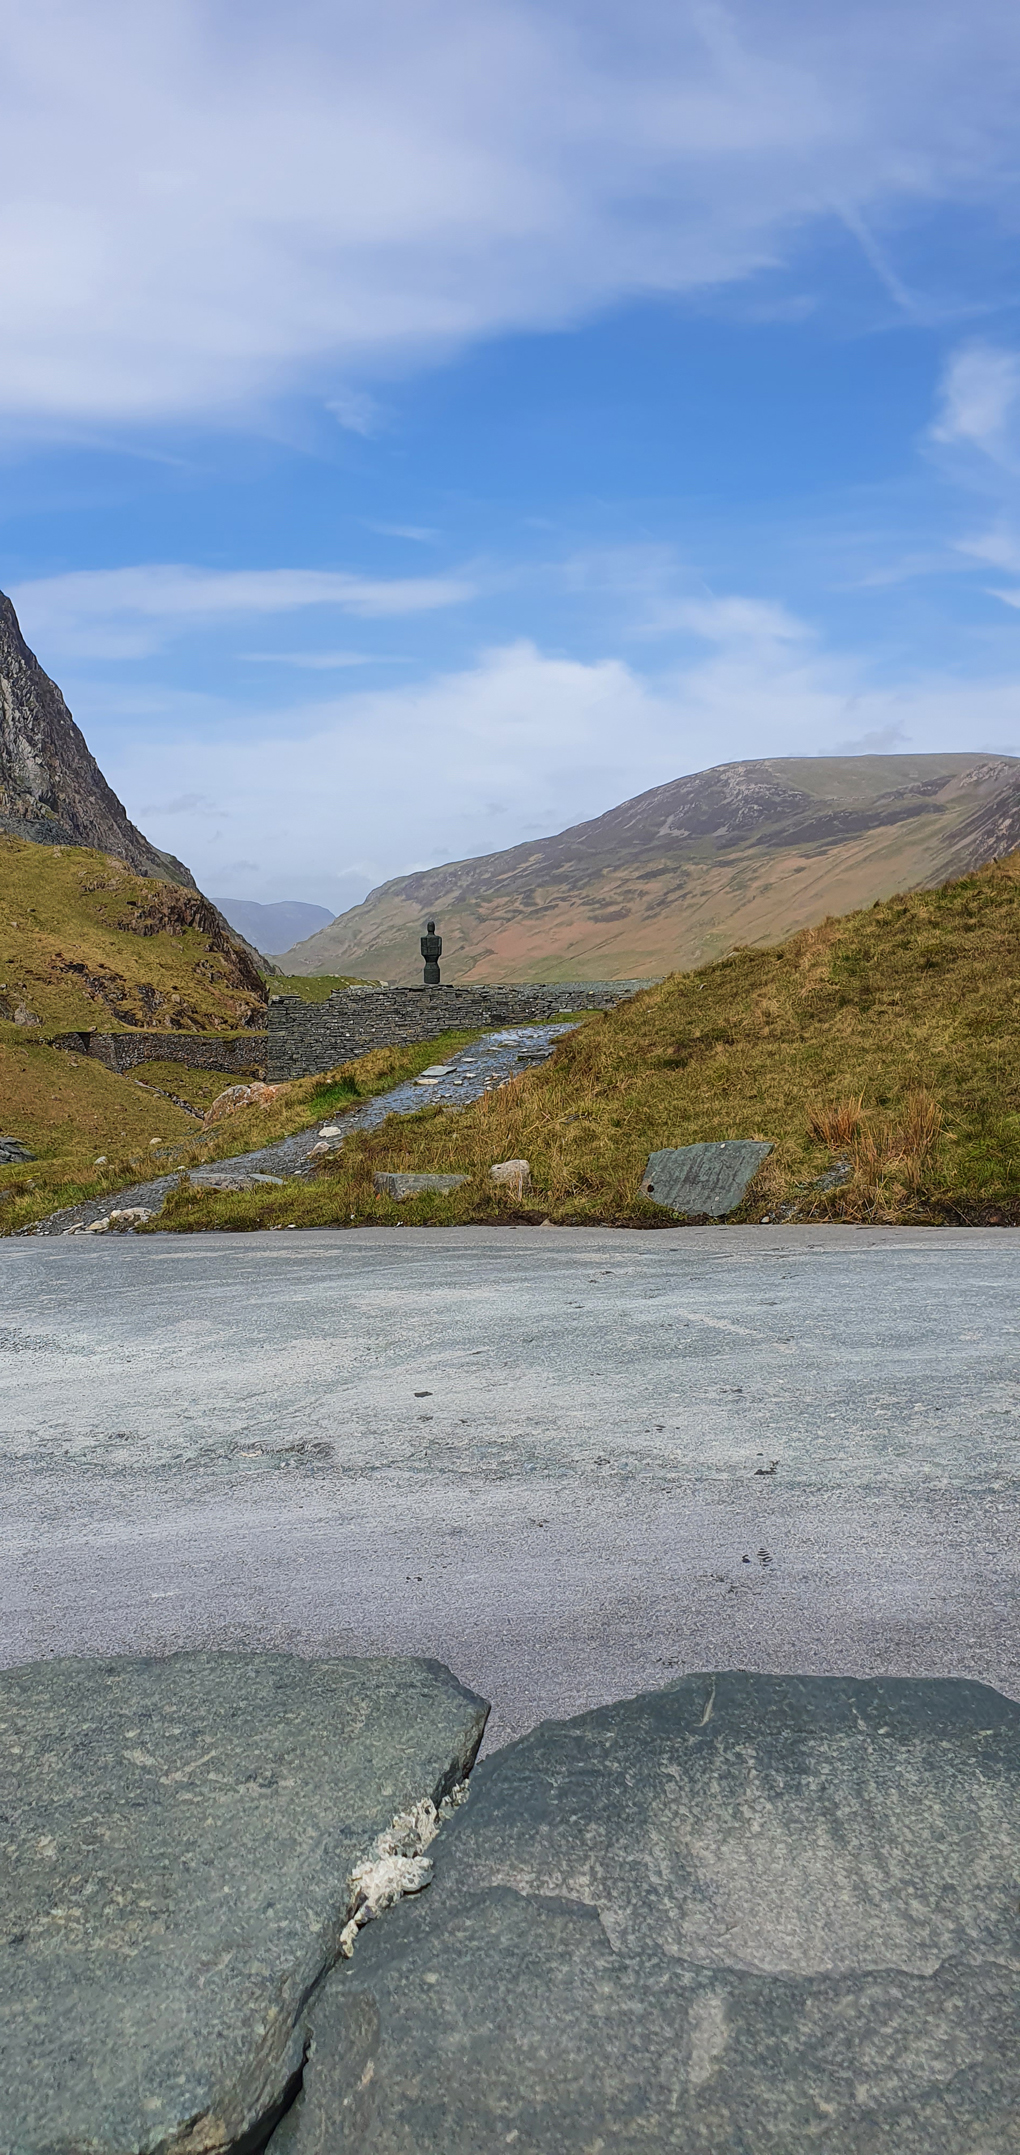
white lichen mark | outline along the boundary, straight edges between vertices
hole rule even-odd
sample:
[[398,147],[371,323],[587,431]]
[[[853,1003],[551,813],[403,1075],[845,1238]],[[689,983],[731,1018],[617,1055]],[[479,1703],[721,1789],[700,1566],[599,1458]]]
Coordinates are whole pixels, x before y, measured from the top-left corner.
[[431,1798],[423,1798],[410,1810],[396,1815],[390,1826],[378,1835],[370,1855],[352,1871],[348,1884],[352,1913],[340,1936],[339,1950],[342,1957],[351,1958],[359,1929],[407,1895],[419,1893],[430,1882],[433,1865],[425,1852],[437,1835],[443,1822],[468,1800],[468,1783],[460,1782],[437,1808]]

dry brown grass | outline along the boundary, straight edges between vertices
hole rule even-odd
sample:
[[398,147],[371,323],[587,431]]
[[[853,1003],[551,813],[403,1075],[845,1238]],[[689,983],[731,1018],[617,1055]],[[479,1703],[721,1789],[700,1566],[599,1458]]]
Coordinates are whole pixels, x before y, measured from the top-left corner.
[[856,1138],[861,1126],[864,1095],[860,1093],[855,1097],[834,1102],[808,1105],[806,1116],[808,1133],[834,1152],[850,1147]]

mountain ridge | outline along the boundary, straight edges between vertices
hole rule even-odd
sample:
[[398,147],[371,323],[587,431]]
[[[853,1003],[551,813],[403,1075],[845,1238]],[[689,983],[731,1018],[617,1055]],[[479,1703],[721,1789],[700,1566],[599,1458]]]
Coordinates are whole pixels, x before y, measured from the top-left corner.
[[775,942],[829,914],[850,911],[902,889],[935,886],[1020,845],[1020,759],[986,752],[909,755],[757,759],[718,766],[655,787],[578,826],[498,852],[393,878],[278,960],[289,974],[351,973],[409,983],[421,979],[417,943],[425,914],[434,914],[444,938],[444,976],[461,982],[647,977],[711,961],[737,945]]
[[12,600],[0,591],[0,834],[41,843],[83,845],[123,859],[137,874],[157,876],[195,890],[192,872],[174,856],[152,845],[134,825],[97,764],[60,691],[24,639]]

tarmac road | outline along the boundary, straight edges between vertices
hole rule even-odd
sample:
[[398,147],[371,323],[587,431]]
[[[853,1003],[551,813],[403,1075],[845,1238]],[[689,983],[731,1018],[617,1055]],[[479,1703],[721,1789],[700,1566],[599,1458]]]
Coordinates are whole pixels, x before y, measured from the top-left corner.
[[310,1652],[410,1652],[438,1657],[495,1702],[489,1745],[531,1725],[707,1667],[975,1675],[1020,1698],[1020,1383],[1020,1238],[1007,1231],[717,1227],[653,1232],[552,1229],[381,1230],[0,1242],[0,1658],[267,1643]]

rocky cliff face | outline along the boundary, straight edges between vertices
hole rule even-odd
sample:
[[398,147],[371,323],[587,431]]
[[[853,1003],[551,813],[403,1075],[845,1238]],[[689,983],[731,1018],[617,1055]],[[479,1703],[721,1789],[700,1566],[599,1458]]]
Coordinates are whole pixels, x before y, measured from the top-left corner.
[[0,592],[0,833],[45,843],[86,845],[123,859],[136,873],[157,877],[194,888],[194,878],[181,861],[153,846],[130,821],[124,808],[104,778],[62,696],[24,640],[12,602]]

